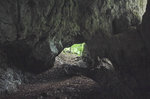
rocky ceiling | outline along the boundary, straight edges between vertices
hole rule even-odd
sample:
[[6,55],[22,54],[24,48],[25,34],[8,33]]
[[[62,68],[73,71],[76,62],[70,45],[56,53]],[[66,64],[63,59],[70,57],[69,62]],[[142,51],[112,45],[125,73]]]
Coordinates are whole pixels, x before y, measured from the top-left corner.
[[[59,54],[62,50],[64,48],[74,43],[86,41],[92,43],[91,41],[94,37],[96,35],[102,44],[98,46],[106,46],[105,43],[111,41],[110,39],[114,38],[116,41],[117,35],[115,34],[129,35],[126,33],[121,33],[128,31],[129,28],[138,26],[141,23],[142,17],[145,11],[146,5],[146,0],[128,0],[124,1],[120,0],[96,0],[92,1],[86,0],[30,0],[15,0],[17,1],[8,0],[4,1],[0,0],[0,17],[1,15],[0,24],[0,42],[1,48],[7,55],[9,61],[13,64],[28,71],[37,72],[41,72],[53,66],[55,56]],[[93,44],[97,46],[97,43]],[[102,50],[98,52],[103,52]],[[131,35],[131,33],[128,34]]]

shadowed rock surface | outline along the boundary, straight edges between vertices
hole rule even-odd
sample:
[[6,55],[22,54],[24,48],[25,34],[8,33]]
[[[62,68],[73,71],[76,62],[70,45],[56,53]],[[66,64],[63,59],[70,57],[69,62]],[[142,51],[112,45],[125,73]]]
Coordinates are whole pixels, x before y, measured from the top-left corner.
[[43,0],[45,1],[37,0],[19,0],[13,1],[9,0],[5,1],[1,0],[0,2],[1,6],[1,12],[0,10],[1,19],[0,23],[1,29],[0,28],[1,33],[0,44],[1,42],[2,49],[4,49],[9,59],[14,65],[24,69],[24,70],[34,72],[41,72],[53,66],[55,56],[59,54],[62,50],[64,48],[74,43],[86,41],[93,38],[94,34],[101,36],[100,40],[104,40],[103,35],[109,36],[123,32],[127,30],[131,26],[136,26],[140,24],[145,10],[146,4],[145,0],[132,0],[122,1],[96,0],[92,1],[86,0]]

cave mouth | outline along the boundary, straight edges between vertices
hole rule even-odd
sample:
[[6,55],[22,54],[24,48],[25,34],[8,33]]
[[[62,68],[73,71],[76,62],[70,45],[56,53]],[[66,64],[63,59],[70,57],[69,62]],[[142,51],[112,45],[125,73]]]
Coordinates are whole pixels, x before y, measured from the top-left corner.
[[76,44],[73,44],[72,46],[64,48],[60,54],[55,58],[55,61],[54,66],[56,66],[64,64],[75,64],[77,61],[82,60],[82,57],[84,53],[83,53],[85,49],[85,43],[80,43]]
[[81,43],[77,44],[73,44],[72,46],[65,48],[63,48],[65,49],[61,52],[66,54],[68,53],[73,54],[80,56],[82,56],[84,48],[85,43]]

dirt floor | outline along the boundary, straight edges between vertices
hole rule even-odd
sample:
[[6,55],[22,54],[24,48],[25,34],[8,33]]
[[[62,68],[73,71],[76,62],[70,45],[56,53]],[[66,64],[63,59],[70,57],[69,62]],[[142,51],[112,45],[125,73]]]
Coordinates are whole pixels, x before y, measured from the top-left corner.
[[78,65],[84,68],[85,66],[86,68],[86,63],[83,62],[81,58],[81,57],[67,53],[66,54],[62,53],[57,57],[56,58],[55,64],[53,68],[45,72],[32,77],[28,83],[29,84],[23,84],[19,86],[17,92],[1,97],[0,98],[1,99],[99,99],[99,97],[101,89],[99,85],[96,82],[89,78],[82,75],[67,75],[67,67],[73,65]]

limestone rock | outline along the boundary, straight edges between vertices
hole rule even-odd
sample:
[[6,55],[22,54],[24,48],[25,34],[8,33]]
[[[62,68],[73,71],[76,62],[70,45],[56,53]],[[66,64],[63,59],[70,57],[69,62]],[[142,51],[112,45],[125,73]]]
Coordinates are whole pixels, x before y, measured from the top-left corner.
[[[25,70],[37,73],[44,71],[53,66],[54,59],[56,55],[57,55],[61,52],[63,48],[77,42],[82,42],[91,38],[96,32],[101,34],[105,33],[105,35],[111,35],[116,34],[128,29],[131,25],[135,26],[141,23],[142,16],[145,10],[146,5],[145,0],[128,0],[124,1],[118,0],[96,0],[92,1],[86,0],[43,0],[45,1],[37,0],[17,0],[13,1],[9,0],[5,1],[1,0],[0,3],[0,14],[1,18],[0,23],[0,42],[1,46],[5,45],[4,49],[8,50],[8,57],[14,56],[13,62],[11,62],[20,67],[25,67]],[[19,58],[20,63],[16,62]],[[18,57],[16,60],[14,57]]]

